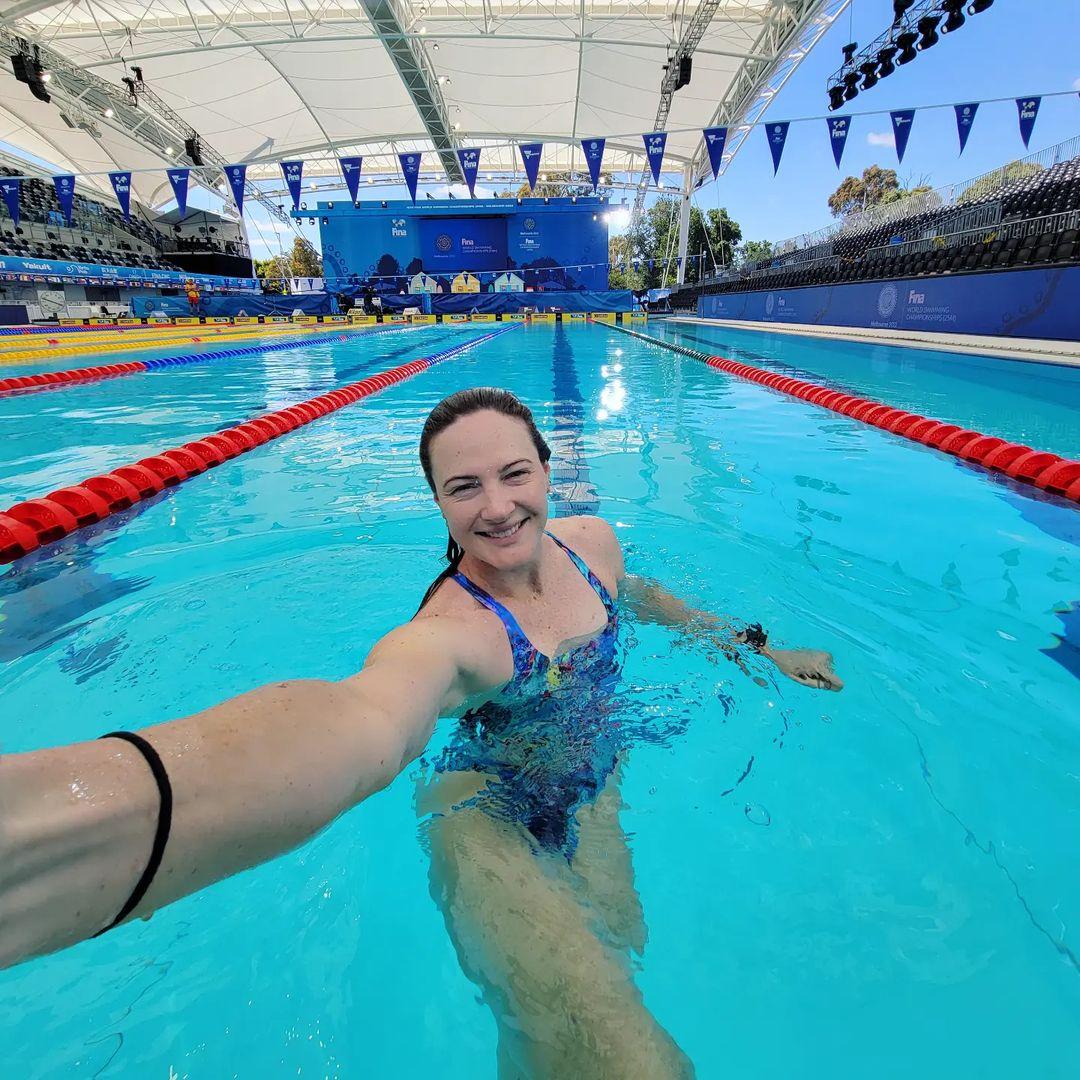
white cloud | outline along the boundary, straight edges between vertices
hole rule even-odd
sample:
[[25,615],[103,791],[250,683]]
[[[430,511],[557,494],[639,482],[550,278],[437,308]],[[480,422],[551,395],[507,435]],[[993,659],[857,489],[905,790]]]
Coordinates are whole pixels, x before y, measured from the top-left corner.
[[1076,78],[1073,83],[1073,88],[1080,92],[1080,77]]
[[867,139],[868,144],[872,146],[886,146],[891,147],[895,145],[894,136],[892,132],[872,132],[868,132]]

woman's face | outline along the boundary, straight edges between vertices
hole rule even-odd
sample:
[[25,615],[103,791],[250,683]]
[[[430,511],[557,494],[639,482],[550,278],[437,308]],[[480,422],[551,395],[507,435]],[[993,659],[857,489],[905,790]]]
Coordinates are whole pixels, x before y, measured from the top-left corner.
[[511,569],[535,558],[548,518],[549,466],[541,464],[525,423],[489,409],[462,416],[431,441],[431,465],[436,499],[452,537],[466,553],[496,568]]

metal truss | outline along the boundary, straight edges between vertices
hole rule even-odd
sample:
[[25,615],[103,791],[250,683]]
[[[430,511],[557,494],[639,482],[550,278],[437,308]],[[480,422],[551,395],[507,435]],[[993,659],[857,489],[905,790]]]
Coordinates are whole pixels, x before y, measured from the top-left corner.
[[447,108],[432,65],[422,45],[403,33],[411,22],[409,11],[402,0],[362,0],[364,8],[397,70],[417,110],[450,183],[463,183],[465,178],[455,151],[458,143],[451,131]]
[[[848,6],[851,0],[785,0],[774,8],[752,52],[771,56],[772,60],[746,59],[736,75],[723,101],[719,104],[707,126],[723,126],[728,128],[728,137],[719,173],[724,172],[753,128],[761,119],[775,96],[816,44]],[[691,181],[693,187],[699,186],[712,173],[707,154],[702,146],[693,159]]]

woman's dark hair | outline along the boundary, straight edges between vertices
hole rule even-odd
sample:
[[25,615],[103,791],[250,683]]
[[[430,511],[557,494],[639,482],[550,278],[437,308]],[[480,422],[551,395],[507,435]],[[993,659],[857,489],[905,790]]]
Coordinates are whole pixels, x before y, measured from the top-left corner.
[[[550,448],[537,428],[531,412],[517,397],[505,390],[493,387],[479,387],[458,391],[441,401],[428,416],[420,437],[419,455],[423,472],[431,490],[435,492],[431,460],[431,442],[458,419],[480,411],[489,410],[521,421],[527,428],[541,464],[547,464],[551,455]],[[446,579],[456,573],[464,552],[452,537],[448,538],[446,557],[449,564],[436,578],[426,592],[418,610],[422,609]]]

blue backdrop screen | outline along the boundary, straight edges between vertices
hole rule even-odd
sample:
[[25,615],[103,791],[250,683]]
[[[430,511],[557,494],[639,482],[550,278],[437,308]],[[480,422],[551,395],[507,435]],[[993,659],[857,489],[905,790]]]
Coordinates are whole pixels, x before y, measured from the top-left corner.
[[455,274],[459,271],[501,271],[506,269],[507,228],[505,217],[471,217],[467,218],[429,218],[420,220],[420,247],[425,271],[434,274]]

